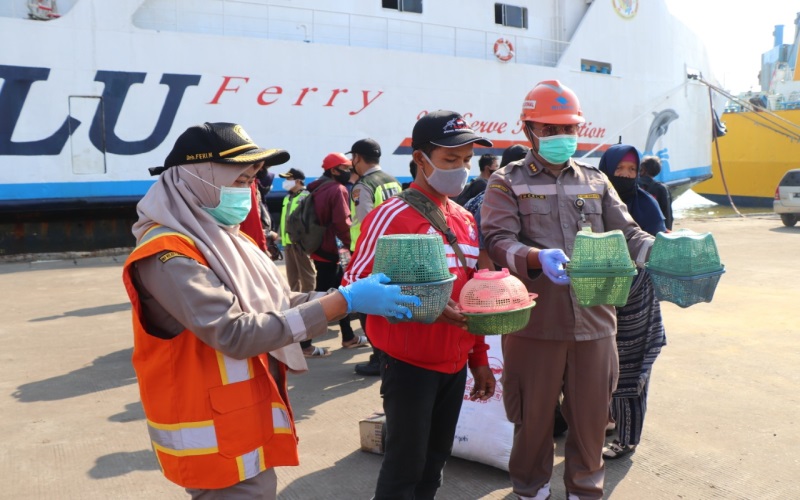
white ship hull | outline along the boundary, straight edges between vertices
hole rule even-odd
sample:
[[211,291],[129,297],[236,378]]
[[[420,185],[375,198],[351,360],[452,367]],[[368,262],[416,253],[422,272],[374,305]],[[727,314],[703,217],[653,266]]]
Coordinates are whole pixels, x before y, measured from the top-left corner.
[[[353,10],[370,3],[367,14],[321,13],[312,8],[328,2],[267,2],[252,16],[263,22],[249,24],[239,2],[193,2],[224,11],[173,19],[176,1],[76,0],[60,18],[45,22],[10,16],[0,18],[0,104],[0,207],[21,207],[55,203],[90,203],[139,199],[153,181],[146,168],[161,165],[178,135],[188,126],[206,121],[240,122],[259,145],[289,150],[290,164],[313,178],[321,172],[321,159],[330,151],[346,151],[357,138],[374,137],[383,147],[382,167],[399,178],[408,179],[410,133],[416,119],[428,110],[455,109],[496,144],[492,152],[499,153],[510,144],[525,141],[518,119],[523,96],[538,81],[557,78],[577,92],[587,121],[580,133],[579,154],[595,164],[605,147],[621,139],[647,153],[659,152],[668,160],[662,180],[677,183],[697,181],[710,176],[711,115],[707,88],[687,78],[687,70],[708,73],[706,53],[695,36],[670,15],[662,1],[548,1],[553,10],[540,39],[552,40],[554,31],[568,33],[563,42],[541,43],[538,48],[499,25],[496,32],[444,27],[444,21],[468,24],[467,9],[490,10],[492,3],[465,0],[461,9],[428,26],[425,12],[412,19],[420,38],[401,39],[403,15],[366,1],[340,2]],[[354,39],[364,18],[384,23],[383,46],[370,39]],[[505,63],[492,54],[494,40],[501,35],[518,42],[515,57]],[[581,71],[586,60],[608,63],[610,74]],[[344,24],[349,40],[325,33]],[[463,30],[478,33],[471,44],[461,43]],[[267,38],[285,34],[295,28],[297,40]],[[297,23],[293,17],[309,17],[306,24]],[[473,42],[485,38],[486,47]],[[172,29],[151,29],[162,24]]]

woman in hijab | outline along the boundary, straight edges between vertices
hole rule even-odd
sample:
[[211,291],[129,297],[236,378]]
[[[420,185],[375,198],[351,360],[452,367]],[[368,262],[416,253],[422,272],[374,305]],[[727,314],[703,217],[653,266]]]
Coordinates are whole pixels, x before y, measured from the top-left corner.
[[[612,397],[611,415],[615,422],[616,438],[603,449],[603,456],[607,459],[616,459],[634,452],[641,438],[650,378],[653,364],[666,340],[659,302],[655,296],[653,284],[646,270],[642,269],[634,280],[626,305],[617,309],[617,334],[616,339],[620,368],[618,386]],[[635,221],[644,230],[655,236],[659,232],[666,231],[663,214],[654,198],[637,186],[640,157],[635,147],[619,144],[610,147],[600,159],[599,167],[607,176]]]
[[286,371],[301,372],[308,370],[298,342],[326,333],[328,323],[354,311],[387,316],[411,316],[405,304],[419,302],[416,297],[402,296],[398,286],[387,286],[388,278],[378,275],[329,292],[293,293],[273,262],[238,227],[250,211],[252,182],[261,168],[284,163],[290,158],[286,151],[259,148],[239,125],[228,123],[207,123],[188,128],[177,140],[163,167],[151,169],[159,178],[136,207],[139,219],[132,228],[138,244],[125,263],[123,278],[133,309],[134,348],[133,361],[153,448],[165,476],[185,489],[194,499],[276,498],[277,482],[274,466],[298,465],[297,440],[287,393]]

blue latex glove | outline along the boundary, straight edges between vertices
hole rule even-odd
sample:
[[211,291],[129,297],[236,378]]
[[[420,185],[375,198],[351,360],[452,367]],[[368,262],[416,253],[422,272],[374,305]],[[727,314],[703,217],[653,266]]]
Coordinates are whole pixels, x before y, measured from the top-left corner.
[[539,251],[538,257],[541,264],[543,273],[554,283],[558,285],[566,285],[570,283],[570,280],[566,273],[566,269],[565,265],[569,262],[569,259],[561,249],[544,249]]
[[384,273],[377,273],[346,286],[340,286],[339,290],[347,301],[348,308],[347,313],[354,311],[363,313],[388,317],[403,318],[411,318],[412,312],[404,304],[412,304],[419,307],[422,303],[418,297],[411,295],[403,295],[399,286],[395,285],[385,285],[391,280]]

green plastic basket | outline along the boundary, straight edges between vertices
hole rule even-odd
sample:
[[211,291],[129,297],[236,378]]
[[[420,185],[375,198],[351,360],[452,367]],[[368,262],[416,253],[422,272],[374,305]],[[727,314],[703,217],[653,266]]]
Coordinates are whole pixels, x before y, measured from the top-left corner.
[[671,302],[683,308],[702,302],[711,302],[720,278],[725,271],[722,269],[717,271],[700,275],[688,277],[665,274],[654,270],[649,270],[650,276],[653,283],[656,297],[661,301]]
[[449,278],[450,274],[442,238],[438,235],[398,234],[379,237],[376,246],[372,273],[385,273],[393,283],[428,283],[442,281]]
[[673,303],[684,308],[698,303],[711,301],[720,278],[724,271],[715,241],[710,233],[697,233],[688,229],[682,229],[671,233],[659,233],[653,245],[646,267],[652,279],[656,296],[659,300]]
[[519,309],[494,313],[463,313],[467,318],[467,329],[469,333],[480,335],[501,335],[516,332],[524,328],[530,320],[531,310],[535,305],[535,301],[531,301],[529,305]]
[[421,306],[408,305],[412,313],[412,317],[400,319],[392,317],[387,318],[390,323],[414,322],[430,324],[434,322],[443,312],[452,294],[453,286],[457,276],[450,273],[447,279],[435,282],[427,283],[389,283],[400,286],[401,290],[404,295],[415,295],[421,300]]
[[580,306],[589,307],[600,305],[611,305],[621,307],[626,304],[634,276],[637,276],[635,269],[612,275],[607,274],[579,273],[570,273],[570,283]]
[[589,231],[581,231],[576,234],[573,252],[566,269],[578,272],[607,272],[613,274],[618,272],[627,271],[635,268],[630,256],[626,241],[623,234],[619,229],[602,233],[593,233]]
[[636,267],[630,257],[626,241],[623,234],[619,229],[603,233],[593,233],[585,230],[577,233],[572,257],[566,267],[572,287],[579,304],[584,307],[603,305],[625,306],[633,279],[636,274]]
[[659,273],[685,277],[696,276],[717,272],[723,269],[715,241],[710,233],[697,233],[688,229],[682,229],[671,233],[659,233],[656,237],[646,267]]

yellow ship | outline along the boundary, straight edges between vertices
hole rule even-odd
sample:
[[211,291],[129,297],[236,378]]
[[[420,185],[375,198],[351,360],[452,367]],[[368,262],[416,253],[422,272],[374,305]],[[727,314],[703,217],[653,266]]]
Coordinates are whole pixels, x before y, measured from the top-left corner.
[[782,26],[775,26],[775,43],[772,49],[762,55],[762,70],[759,76],[762,91],[744,93],[730,99],[721,120],[727,130],[726,134],[716,139],[716,144],[712,143],[712,178],[694,186],[694,191],[716,203],[729,205],[729,196],[735,205],[741,207],[771,207],[777,185],[787,169],[800,168],[800,71],[798,67],[798,47],[800,43],[800,12],[795,21],[796,32],[793,44],[782,44]]

